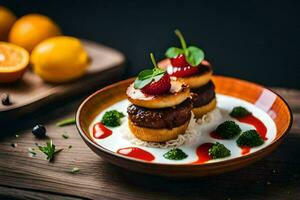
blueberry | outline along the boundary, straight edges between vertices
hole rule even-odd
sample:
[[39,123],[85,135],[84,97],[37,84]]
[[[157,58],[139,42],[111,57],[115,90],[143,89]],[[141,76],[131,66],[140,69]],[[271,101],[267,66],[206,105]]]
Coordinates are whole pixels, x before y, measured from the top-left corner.
[[1,98],[2,104],[8,106],[6,105],[10,105],[13,103],[11,103],[9,94],[5,93],[1,95]]
[[42,138],[46,136],[46,128],[42,125],[39,124],[39,125],[34,126],[32,130],[32,132],[35,137]]

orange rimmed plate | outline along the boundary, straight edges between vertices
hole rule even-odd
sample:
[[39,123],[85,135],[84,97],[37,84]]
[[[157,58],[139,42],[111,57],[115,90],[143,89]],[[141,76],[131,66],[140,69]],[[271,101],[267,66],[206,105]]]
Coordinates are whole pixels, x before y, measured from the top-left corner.
[[[96,92],[83,101],[79,107],[76,116],[76,123],[79,133],[87,145],[97,154],[107,161],[118,166],[134,171],[164,176],[181,177],[192,177],[212,175],[226,172],[241,168],[250,164],[264,157],[274,150],[288,132],[292,124],[292,116],[291,111],[284,99],[272,91],[264,87],[257,84],[233,78],[220,76],[213,76],[213,81],[216,86],[216,90],[218,103],[217,105],[222,117],[217,123],[213,123],[203,130],[197,141],[192,144],[184,144],[181,148],[187,153],[188,158],[182,161],[171,161],[166,159],[161,155],[169,149],[160,149],[151,147],[139,146],[128,141],[122,136],[123,132],[127,125],[125,118],[120,128],[112,129],[112,135],[102,140],[98,140],[93,137],[92,130],[93,125],[99,121],[106,110],[117,109],[125,114],[128,103],[126,99],[125,91],[129,85],[135,79],[130,79],[119,82],[104,88]],[[253,114],[265,124],[267,131],[265,144],[260,147],[251,149],[249,153],[243,154],[241,149],[236,145],[235,139],[228,141],[211,138],[209,133],[222,121],[228,119],[230,110],[235,106],[243,106],[250,110]],[[211,160],[204,163],[196,162],[200,159],[197,153],[197,147],[203,143],[217,141],[222,143],[233,152],[230,157],[222,159]],[[154,156],[154,159],[144,160],[130,157],[119,151],[121,149],[125,150],[129,147],[137,147],[150,153]],[[251,125],[240,124],[243,130],[252,129]]]

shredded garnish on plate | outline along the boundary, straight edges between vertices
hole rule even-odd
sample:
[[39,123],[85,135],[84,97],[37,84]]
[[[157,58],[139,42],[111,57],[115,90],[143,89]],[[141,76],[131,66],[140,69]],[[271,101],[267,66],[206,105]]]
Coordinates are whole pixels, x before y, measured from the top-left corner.
[[127,139],[131,143],[135,145],[148,147],[161,148],[165,149],[166,148],[175,148],[180,146],[186,143],[191,143],[195,142],[195,138],[199,138],[200,134],[201,136],[201,131],[196,131],[198,130],[194,127],[196,126],[203,125],[210,123],[215,118],[220,118],[221,114],[219,110],[215,108],[215,110],[209,113],[208,113],[202,117],[201,121],[197,120],[194,119],[194,115],[192,114],[191,120],[189,125],[185,133],[180,135],[175,139],[165,142],[161,143],[157,142],[149,142],[143,141],[135,137],[130,131],[128,127],[127,123],[124,123],[122,129],[123,138]]

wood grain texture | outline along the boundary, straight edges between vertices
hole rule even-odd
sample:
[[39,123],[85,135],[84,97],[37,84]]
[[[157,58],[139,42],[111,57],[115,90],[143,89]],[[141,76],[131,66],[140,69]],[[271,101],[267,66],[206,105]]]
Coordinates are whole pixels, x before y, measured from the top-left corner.
[[0,94],[5,93],[9,93],[13,104],[9,106],[0,105],[0,119],[10,117],[15,117],[23,113],[29,113],[50,102],[72,96],[77,95],[82,92],[92,89],[95,85],[99,86],[100,82],[108,79],[120,77],[122,75],[125,59],[123,54],[109,47],[89,41],[83,40],[82,42],[89,55],[91,62],[85,75],[78,79],[67,83],[59,84],[53,84],[45,82],[30,70],[26,72],[21,80],[17,82],[8,84],[0,84]]
[[79,198],[72,196],[65,196],[60,194],[56,194],[47,192],[36,192],[32,190],[30,190],[15,188],[0,186],[0,191],[5,191],[5,194],[1,194],[3,195],[1,197],[6,200],[11,199],[28,199],[37,200],[41,199],[45,200],[49,200],[53,199],[58,200],[78,200],[83,198]]
[[[300,159],[299,154],[300,132],[300,91],[275,88],[273,89],[284,97],[290,105],[294,114],[294,123],[290,132],[279,147],[270,155],[258,162],[243,169],[225,174],[212,177],[183,180],[174,180],[130,172],[106,163],[89,149],[81,139],[74,125],[60,128],[55,126],[56,122],[67,117],[74,116],[79,101],[54,109],[44,110],[35,115],[29,116],[19,121],[14,121],[7,125],[1,124],[0,161],[0,194],[3,198],[32,199],[64,199],[68,198],[105,199],[233,199],[300,199]],[[53,140],[57,147],[66,149],[58,155],[53,163],[46,161],[45,156],[41,153],[32,158],[28,156],[27,147],[35,147],[34,142],[45,143],[45,140],[36,140],[31,133],[31,127],[37,123],[46,125],[48,134]],[[81,169],[76,175],[67,172],[75,166]],[[69,135],[70,139],[63,139],[61,134],[66,131]],[[11,143],[18,143],[16,148],[11,147]],[[19,138],[15,138],[14,134],[20,134]],[[70,145],[74,146],[70,149],[66,148]]]

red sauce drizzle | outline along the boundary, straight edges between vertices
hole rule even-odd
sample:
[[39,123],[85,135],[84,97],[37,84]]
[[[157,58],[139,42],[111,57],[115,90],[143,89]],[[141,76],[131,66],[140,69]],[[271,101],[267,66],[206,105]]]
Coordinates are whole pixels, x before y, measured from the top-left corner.
[[94,138],[99,139],[103,139],[111,135],[112,133],[112,131],[104,126],[101,122],[94,124],[93,129],[93,134]]
[[241,154],[244,155],[248,154],[250,152],[251,148],[252,147],[243,146],[239,148],[241,148]]
[[[237,117],[236,119],[240,122],[249,124],[254,126],[256,130],[261,137],[262,139],[266,141],[268,138],[266,137],[267,129],[263,122],[262,121],[251,114],[250,115],[243,117]],[[245,155],[249,153],[251,149],[251,147],[248,147],[244,146],[239,148],[243,149],[241,150],[241,154],[244,155]]]
[[256,129],[259,134],[263,139],[264,140],[266,141],[267,139],[266,135],[267,131],[267,129],[263,122],[262,121],[251,114],[252,115],[249,115],[245,117],[235,118],[239,121],[243,123],[245,123],[253,125]]
[[212,159],[212,158],[209,154],[209,152],[208,152],[210,148],[211,148],[213,144],[211,143],[203,143],[205,144],[201,144],[196,150],[196,153],[198,157],[198,160],[192,163],[193,164],[201,164],[206,162]]
[[215,130],[211,132],[210,131],[210,136],[215,139],[225,139],[223,137],[216,132],[216,130]]
[[117,154],[118,152],[119,154],[134,158],[146,161],[153,161],[155,158],[152,154],[144,150],[137,147],[125,147],[127,148],[122,148],[117,150]]
[[[266,141],[267,139],[266,135],[267,131],[267,129],[263,122],[262,121],[251,114],[245,117],[236,117],[236,119],[240,122],[248,124],[253,125],[260,136]],[[220,136],[215,130],[211,132],[210,131],[210,136],[215,139],[223,139],[222,136]],[[244,155],[248,154],[250,152],[251,148],[249,147],[243,146],[245,147],[239,147],[242,149],[241,154]]]

